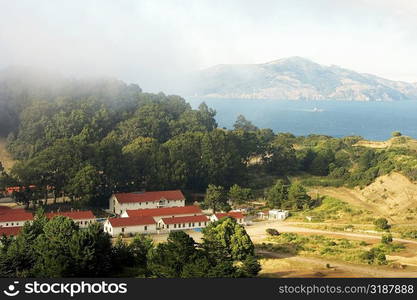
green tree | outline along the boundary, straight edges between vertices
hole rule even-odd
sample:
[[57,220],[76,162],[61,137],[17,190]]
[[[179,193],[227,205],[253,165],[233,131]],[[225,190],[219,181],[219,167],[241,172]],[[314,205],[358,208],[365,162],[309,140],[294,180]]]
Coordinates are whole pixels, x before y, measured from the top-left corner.
[[78,171],[73,178],[70,179],[66,189],[71,197],[83,201],[88,204],[91,204],[94,199],[100,195],[98,191],[101,183],[99,179],[99,172],[93,165],[88,164]]
[[69,246],[73,236],[77,230],[77,225],[71,220],[62,216],[58,216],[49,221],[44,227],[44,233],[38,236],[34,242],[33,248],[36,256],[36,260],[33,269],[36,277],[71,277],[74,275],[73,271],[74,264],[72,260],[71,253]]
[[287,201],[288,198],[287,193],[287,189],[282,180],[278,180],[275,185],[270,188],[266,193],[266,199],[267,203],[270,208],[281,208],[283,204]]
[[251,131],[257,131],[258,129],[253,123],[248,120],[242,115],[238,115],[238,116],[233,126],[234,128],[234,130]]
[[134,261],[134,265],[144,269],[146,270],[147,262],[147,258],[149,251],[153,249],[154,248],[153,239],[146,235],[136,235],[132,241],[129,246]]
[[150,272],[154,275],[160,278],[178,278],[181,276],[184,266],[192,262],[195,256],[196,252],[195,244],[194,240],[183,231],[178,231],[170,233],[166,243],[161,243],[149,252],[148,261],[148,267]]
[[213,209],[213,213],[226,207],[227,207],[227,198],[226,193],[223,187],[221,186],[216,186],[212,184],[209,184],[206,193],[204,201],[204,206]]
[[274,140],[269,146],[267,151],[267,155],[263,158],[268,170],[276,174],[281,175],[285,175],[296,170],[297,168],[297,161],[295,151],[292,144],[284,138],[277,136]]
[[371,150],[367,150],[361,155],[358,161],[359,168],[362,172],[367,170],[373,166],[373,162],[375,158],[375,152]]
[[83,230],[79,229],[75,231],[67,245],[70,250],[70,256],[72,267],[71,276],[78,277],[99,277],[106,276],[111,271],[112,267],[111,255],[112,251],[112,245],[110,236],[106,234],[98,223],[93,223],[88,228]]
[[388,235],[383,235],[381,238],[381,243],[384,244],[388,244],[392,243],[393,239],[392,235],[390,234],[386,234]]
[[384,218],[378,218],[373,222],[377,229],[380,230],[389,230],[391,226],[390,224],[389,226],[388,220]]
[[261,266],[258,260],[255,256],[247,256],[245,260],[243,260],[243,263],[241,269],[245,277],[256,277],[261,270]]
[[289,208],[298,209],[309,208],[313,204],[311,198],[307,193],[305,189],[301,184],[297,183],[293,183],[288,190],[288,199],[283,206],[283,208]]
[[237,148],[233,135],[222,130],[216,129],[203,135],[201,149],[202,149],[201,162],[208,182],[214,184],[228,186],[242,178],[242,173],[245,168],[245,166]]
[[314,175],[325,176],[329,174],[329,166],[334,160],[334,154],[332,150],[328,149],[324,149],[316,153],[316,155],[310,165],[309,172]]
[[229,189],[228,196],[229,200],[235,205],[239,205],[247,202],[251,199],[252,195],[252,190],[249,188],[243,188],[236,184],[235,184]]
[[243,226],[237,223],[235,219],[227,217],[211,224],[203,229],[203,242],[201,246],[207,253],[216,259],[225,259],[228,257],[234,260],[243,260],[249,256],[254,255],[254,246],[249,236]]

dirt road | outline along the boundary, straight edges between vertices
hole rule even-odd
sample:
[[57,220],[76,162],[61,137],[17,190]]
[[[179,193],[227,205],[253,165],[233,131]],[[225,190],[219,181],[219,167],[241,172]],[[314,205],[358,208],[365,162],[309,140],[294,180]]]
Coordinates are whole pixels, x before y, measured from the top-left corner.
[[[298,226],[303,223],[297,222],[293,224],[289,222],[265,221],[267,222],[259,222],[245,228],[254,243],[259,242],[265,239],[267,236],[265,229],[270,228],[274,228],[281,232],[307,233],[311,234],[332,235],[349,238],[360,238],[366,240],[380,240],[382,235],[372,235],[359,233],[341,232],[313,229]],[[413,244],[417,245],[417,241],[398,238],[394,238],[393,240],[398,242],[405,243]]]

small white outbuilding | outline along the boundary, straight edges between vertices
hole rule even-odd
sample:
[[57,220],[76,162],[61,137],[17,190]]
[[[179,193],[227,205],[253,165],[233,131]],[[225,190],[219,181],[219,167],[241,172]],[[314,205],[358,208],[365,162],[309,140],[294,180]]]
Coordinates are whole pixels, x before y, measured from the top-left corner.
[[269,219],[281,220],[285,220],[289,215],[289,211],[285,210],[275,209],[271,210],[269,210]]

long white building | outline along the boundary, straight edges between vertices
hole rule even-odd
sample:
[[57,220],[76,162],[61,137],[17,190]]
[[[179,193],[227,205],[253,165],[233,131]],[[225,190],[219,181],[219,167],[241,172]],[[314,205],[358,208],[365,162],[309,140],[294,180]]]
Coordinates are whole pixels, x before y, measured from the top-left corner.
[[93,211],[87,210],[85,211],[76,211],[56,212],[51,212],[46,214],[46,217],[50,219],[57,216],[63,216],[73,220],[76,224],[78,224],[80,228],[85,228],[87,227],[94,222],[96,222],[96,218],[92,212]]
[[199,215],[195,216],[174,217],[166,218],[161,218],[158,223],[158,228],[163,231],[184,230],[190,229],[203,228],[208,225],[210,221],[208,217],[204,215]]
[[108,233],[113,237],[117,236],[121,234],[125,235],[126,234],[134,234],[138,233],[140,234],[153,233],[157,233],[157,222],[152,217],[148,216],[141,217],[116,218],[110,218],[105,221],[104,226],[104,231]]

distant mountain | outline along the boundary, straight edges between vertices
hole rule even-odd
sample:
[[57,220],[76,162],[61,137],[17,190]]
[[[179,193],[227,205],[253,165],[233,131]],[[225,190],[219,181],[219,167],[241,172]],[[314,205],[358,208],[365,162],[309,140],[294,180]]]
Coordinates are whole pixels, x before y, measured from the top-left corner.
[[218,65],[201,71],[194,75],[190,83],[191,88],[183,92],[185,95],[212,98],[278,99],[285,100],[339,100],[362,101],[384,101],[417,100],[417,84],[398,81],[389,80],[369,74],[365,74],[356,72],[336,66],[325,66],[301,57],[291,57],[262,64]]

